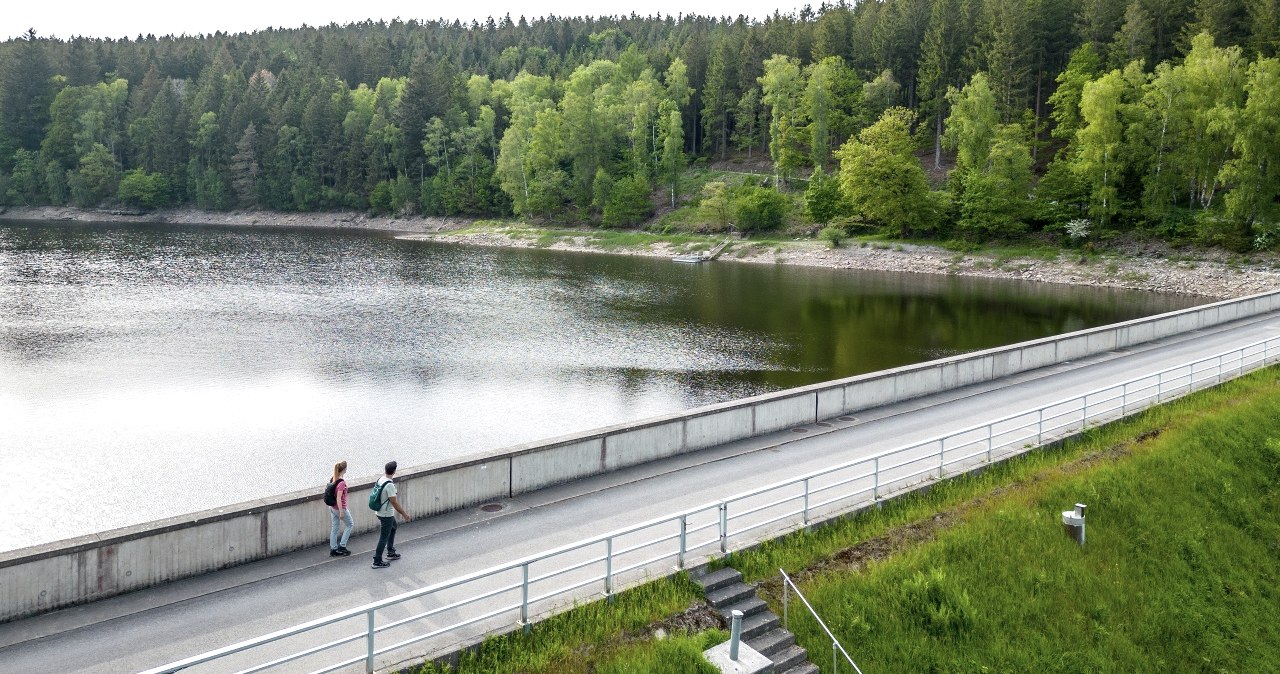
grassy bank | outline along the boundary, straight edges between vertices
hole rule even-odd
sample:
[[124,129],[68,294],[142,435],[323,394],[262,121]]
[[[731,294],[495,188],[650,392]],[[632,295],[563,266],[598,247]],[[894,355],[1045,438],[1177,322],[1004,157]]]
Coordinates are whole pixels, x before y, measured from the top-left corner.
[[[795,534],[725,559],[761,586],[761,592],[781,614],[776,569],[785,567],[867,672],[1076,671],[1276,671],[1280,664],[1280,463],[1280,372],[1273,368],[1100,429],[1061,446],[1041,450],[815,530]],[[683,575],[619,594],[614,604],[592,603],[538,624],[528,636],[518,633],[491,640],[464,658],[457,670],[427,666],[422,672],[698,672],[688,654],[724,638],[723,632],[685,637],[709,625],[708,613],[695,609],[699,594]],[[1088,503],[1088,545],[1078,548],[1062,534],[1059,513],[1078,501]],[[831,663],[830,645],[814,624],[793,611],[792,627],[816,663]]]
[[[784,567],[798,573],[803,591],[866,672],[1052,671],[1057,672],[1278,671],[1280,660],[1280,400],[1275,369],[1148,413],[1135,420],[1098,430],[1078,441],[1015,466],[1011,465],[815,534],[797,536],[733,558],[734,564],[761,580]],[[1088,504],[1088,543],[1082,549],[1067,539],[1060,528],[1060,512],[1078,501]],[[797,619],[791,626],[816,663],[831,662],[830,643],[811,620]],[[777,603],[780,586],[772,578],[764,583],[770,600]],[[987,495],[964,498],[978,485]],[[1059,465],[1043,465],[1053,455]]]
[[[714,670],[697,669],[702,664],[701,651],[727,638],[727,634],[713,628],[708,613],[696,609],[701,597],[699,588],[682,573],[671,577],[657,580],[617,594],[612,603],[599,601],[577,607],[536,624],[529,633],[517,632],[487,640],[478,648],[464,654],[456,667],[431,664],[415,670],[417,674],[521,672],[554,672],[561,674],[595,672],[623,674],[654,672],[715,674]],[[670,663],[678,666],[673,669],[652,668],[647,665],[654,662]],[[666,639],[656,639],[655,634],[672,635]]]

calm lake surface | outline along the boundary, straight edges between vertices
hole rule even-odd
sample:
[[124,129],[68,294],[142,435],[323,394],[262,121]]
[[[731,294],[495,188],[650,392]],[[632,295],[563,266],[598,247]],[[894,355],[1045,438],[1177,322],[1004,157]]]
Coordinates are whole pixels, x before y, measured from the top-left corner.
[[702,405],[1095,326],[1195,305],[1194,297],[926,275],[902,275],[731,263],[680,266],[664,259],[485,248],[399,241],[386,234],[134,225],[0,222],[0,453],[10,486],[0,498],[0,549],[12,549],[306,488],[320,490],[335,460],[347,459],[352,477],[373,476],[389,458],[407,467]]

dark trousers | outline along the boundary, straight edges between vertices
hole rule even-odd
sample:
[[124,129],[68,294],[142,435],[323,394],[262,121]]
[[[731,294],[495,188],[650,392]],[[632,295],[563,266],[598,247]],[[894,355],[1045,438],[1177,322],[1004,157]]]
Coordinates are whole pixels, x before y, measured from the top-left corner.
[[394,516],[388,517],[377,516],[381,525],[379,541],[376,548],[374,560],[379,562],[383,561],[383,554],[385,549],[389,553],[395,554],[395,549],[394,542],[397,525],[396,518]]

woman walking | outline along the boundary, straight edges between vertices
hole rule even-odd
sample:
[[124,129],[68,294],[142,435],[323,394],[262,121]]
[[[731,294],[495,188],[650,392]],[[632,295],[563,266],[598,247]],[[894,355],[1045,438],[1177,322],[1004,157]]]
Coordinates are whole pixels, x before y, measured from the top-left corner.
[[[348,490],[344,478],[347,467],[347,461],[341,461],[334,465],[333,475],[326,488],[325,501],[329,506],[331,517],[330,548],[330,556],[345,556],[351,554],[346,546],[352,532],[354,524],[347,502]],[[340,524],[346,525],[339,540],[339,532]]]

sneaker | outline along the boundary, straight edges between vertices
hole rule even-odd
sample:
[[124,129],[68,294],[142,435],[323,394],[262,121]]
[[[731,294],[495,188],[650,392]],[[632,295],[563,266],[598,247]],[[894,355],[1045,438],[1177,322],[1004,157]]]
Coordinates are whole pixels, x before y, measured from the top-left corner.
[[397,560],[401,558],[401,556],[399,553],[391,552],[386,555],[386,559],[391,560]]
[[336,557],[343,556],[343,552],[339,549],[331,549],[330,554],[331,557]]
[[352,554],[350,550],[344,547],[338,548],[338,553],[343,556],[348,556]]
[[372,568],[375,569],[389,568],[390,564],[386,562],[375,560],[372,565]]

